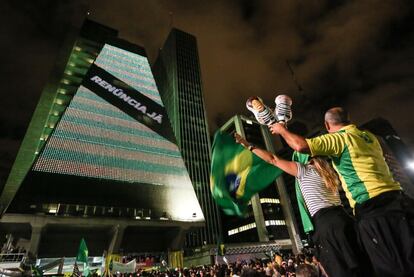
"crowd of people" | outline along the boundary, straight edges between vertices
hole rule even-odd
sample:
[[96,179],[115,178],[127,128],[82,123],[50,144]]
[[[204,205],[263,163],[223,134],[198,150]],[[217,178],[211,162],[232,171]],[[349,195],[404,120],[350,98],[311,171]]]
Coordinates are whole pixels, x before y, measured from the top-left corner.
[[[267,277],[291,277],[295,276],[302,277],[310,277],[325,276],[318,262],[314,256],[297,255],[296,257],[292,256],[285,259],[280,259],[280,261],[261,260],[251,261],[241,261],[233,263],[209,266],[205,266],[168,270],[164,272],[160,271],[153,271],[147,272],[145,271],[137,272],[135,276],[162,277]],[[126,275],[129,276],[134,276],[134,275]]]
[[[244,261],[240,260],[234,263],[198,266],[186,268],[155,267],[148,269],[140,268],[134,273],[113,273],[113,276],[122,277],[294,277],[328,277],[314,255],[297,254],[299,255],[287,255],[283,257],[277,254],[272,260],[268,259]],[[98,277],[97,273],[91,275]]]

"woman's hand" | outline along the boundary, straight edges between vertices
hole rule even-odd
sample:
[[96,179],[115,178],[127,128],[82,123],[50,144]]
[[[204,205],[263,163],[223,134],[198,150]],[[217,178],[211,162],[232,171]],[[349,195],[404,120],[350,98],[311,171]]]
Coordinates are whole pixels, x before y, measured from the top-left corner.
[[234,134],[235,141],[243,146],[243,147],[248,148],[250,144],[249,143],[247,140],[242,137],[237,133]]

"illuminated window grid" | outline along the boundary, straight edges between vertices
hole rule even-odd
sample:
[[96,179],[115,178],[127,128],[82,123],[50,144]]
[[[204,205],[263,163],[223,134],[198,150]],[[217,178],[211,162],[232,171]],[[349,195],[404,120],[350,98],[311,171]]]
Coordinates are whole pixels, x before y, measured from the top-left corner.
[[[280,204],[280,199],[276,198],[260,198],[260,203],[263,204],[268,204],[266,203],[275,204]],[[252,202],[250,201],[249,200],[248,205],[252,205]]]
[[[84,126],[97,133],[92,137],[85,137],[79,132],[75,130],[71,133],[64,129],[57,129],[54,136],[69,140],[66,144],[67,149],[64,157],[59,156],[63,146],[55,143],[53,148],[47,148],[43,155],[58,161],[63,159],[70,162],[77,161],[81,159],[76,150],[80,139],[83,143],[92,143],[88,151],[83,152],[82,159],[86,165],[96,165],[108,172],[109,178],[118,179],[110,172],[107,171],[111,168],[118,167],[121,162],[123,167],[134,168],[140,168],[146,171],[151,171],[158,170],[167,175],[172,176],[186,172],[184,164],[175,162],[169,162],[169,158],[165,156],[168,149],[162,149],[152,140],[152,148],[156,149],[151,152],[155,155],[162,155],[163,164],[151,163],[145,164],[143,168],[139,165],[135,166],[131,166],[131,162],[120,157],[115,160],[113,159],[114,155],[107,156],[104,152],[97,156],[93,154],[94,144],[101,145],[111,145],[116,148],[123,145],[118,142],[114,144],[99,136],[99,128],[99,124],[95,124],[98,128],[91,128],[90,123],[84,122],[80,119],[76,123]],[[72,114],[76,111],[74,115],[92,110],[94,114],[106,117],[108,116],[128,121],[133,125],[138,123],[134,120],[116,109],[114,114],[111,109],[107,110],[101,108],[108,106],[106,101],[96,96],[90,91],[83,89],[79,89],[62,119],[63,122],[71,122],[68,111]],[[61,106],[71,99],[65,93],[66,87],[59,89],[59,95],[56,99],[56,104]],[[123,128],[118,129],[117,125],[111,128],[125,136],[130,137],[134,131]],[[130,150],[131,156],[136,151],[141,152],[143,147],[151,148],[141,144],[132,146]],[[58,172],[54,163],[51,164],[43,163],[45,171]],[[107,55],[108,51],[103,51],[107,48],[114,49],[111,45],[105,45],[102,52],[97,59],[98,61],[102,55]],[[146,71],[150,70],[148,62],[141,65]],[[123,180],[134,181],[127,173]],[[141,61],[143,58],[135,54],[134,57]],[[174,150],[175,156],[180,156],[178,150]],[[123,72],[124,68],[118,67],[119,71]],[[95,177],[90,171],[88,176]],[[56,147],[60,150],[58,152],[54,151]],[[116,72],[117,77],[123,77]],[[69,169],[67,170],[73,174],[73,170]],[[84,105],[88,103],[93,106]],[[95,120],[100,122],[100,118]],[[132,172],[135,176],[137,173]],[[83,173],[77,173],[82,175]]]
[[156,102],[163,107],[163,105],[158,91],[147,59],[137,54],[129,53],[127,56],[122,49],[109,45],[105,45],[96,60],[96,64],[113,75],[145,95]]
[[100,49],[101,45],[85,39],[78,39],[72,50],[59,85],[57,89],[55,99],[46,122],[36,150],[36,155],[43,148],[47,139],[61,117],[62,113],[70,102],[74,94],[82,81],[84,76],[87,72],[91,64],[95,59],[97,55],[97,51]]
[[[242,226],[239,227],[228,231],[228,235],[230,236],[252,229],[256,228],[256,223],[249,223],[249,224]],[[265,223],[266,226],[281,226],[286,225],[286,222],[283,220],[266,220]]]
[[[37,169],[41,171],[45,170],[49,172],[61,172],[69,164],[67,169],[70,174],[85,176],[96,177],[97,175],[90,171],[86,172],[72,172],[70,164],[74,162],[78,164],[81,159],[86,166],[96,166],[104,170],[106,178],[113,179],[119,179],[115,173],[120,173],[119,168],[124,168],[126,174],[119,180],[134,181],[134,176],[140,173],[134,169],[138,168],[143,169],[143,171],[156,172],[168,176],[181,178],[182,174],[186,174],[186,170],[184,164],[180,161],[176,160],[180,155],[177,148],[171,149],[164,148],[163,144],[158,145],[153,138],[150,146],[141,139],[123,142],[116,139],[113,141],[98,134],[105,131],[98,125],[93,125],[91,121],[95,120],[99,117],[85,121],[87,119],[80,117],[75,123],[76,116],[92,110],[86,106],[81,111],[74,108],[75,104],[79,102],[79,98],[90,99],[94,99],[89,97],[81,97],[81,94],[87,93],[87,90],[82,90],[77,93],[59,124],[70,123],[75,124],[73,129],[67,129],[67,127],[57,128],[54,133],[54,139],[50,140],[41,158],[45,156],[45,162],[40,159],[41,163]],[[92,112],[97,115],[103,115],[103,118],[107,118],[104,125],[109,126],[112,131],[119,132],[119,137],[127,137],[128,139],[136,135],[133,128],[128,128],[129,125],[133,126],[139,124],[133,119],[118,111],[118,118],[123,120],[126,126],[116,125],[118,121],[114,118],[115,126],[108,120],[108,116],[98,109],[96,109]],[[160,164],[149,162],[141,162],[137,159],[130,158],[128,155],[134,155],[134,152],[141,152],[146,149],[151,150],[152,155],[159,156],[159,161],[164,161]],[[128,148],[127,154],[113,157],[105,155],[100,155],[101,151],[95,152],[96,145],[105,145],[114,148]],[[84,136],[81,131],[76,128],[88,128],[93,136]],[[88,93],[94,97],[96,102],[106,103],[105,101],[96,96],[91,92]],[[87,144],[88,148],[79,151],[79,143]],[[65,146],[55,140],[62,139],[66,141]],[[56,167],[56,161],[60,161],[61,166]],[[120,152],[127,149],[114,150]],[[118,169],[113,172],[114,167]]]
[[[267,203],[276,204],[280,204],[280,200],[276,198],[260,198],[260,203],[262,204]],[[249,204],[251,204],[250,201]]]
[[[208,153],[208,136],[205,124],[204,105],[202,95],[198,60],[198,56],[195,51],[186,40],[187,38],[180,39],[181,35],[177,37],[177,48],[183,51],[177,51],[178,91],[179,111],[180,121],[181,147],[184,151],[183,156],[190,173],[190,177],[194,183],[201,183],[202,185],[196,187],[196,194],[205,213],[214,216],[214,209],[208,188],[209,176],[208,176],[210,160]],[[207,228],[202,230],[203,236],[207,238],[207,241],[212,241],[213,227],[207,224]]]
[[265,223],[266,226],[281,226],[286,225],[286,224],[285,220],[266,220]]
[[254,222],[252,223],[250,223],[228,231],[228,234],[229,236],[234,235],[238,233],[246,231],[252,229],[256,228],[256,223]]

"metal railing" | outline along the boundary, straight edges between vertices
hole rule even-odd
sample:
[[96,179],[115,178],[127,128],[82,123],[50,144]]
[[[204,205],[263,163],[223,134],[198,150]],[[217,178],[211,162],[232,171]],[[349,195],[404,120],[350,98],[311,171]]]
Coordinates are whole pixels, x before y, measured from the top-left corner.
[[26,253],[3,253],[1,254],[0,255],[0,263],[15,263],[22,262],[26,256]]
[[43,203],[30,206],[32,213],[42,213],[51,215],[66,216],[93,217],[118,217],[137,219],[171,220],[167,212],[157,212],[150,209],[140,208],[120,207],[108,206],[88,205],[74,204],[52,203]]

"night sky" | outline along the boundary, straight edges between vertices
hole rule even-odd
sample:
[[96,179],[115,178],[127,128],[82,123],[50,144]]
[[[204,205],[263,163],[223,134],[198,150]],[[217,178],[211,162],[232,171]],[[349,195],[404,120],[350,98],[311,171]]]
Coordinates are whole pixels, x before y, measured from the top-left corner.
[[[57,55],[71,25],[78,24],[89,10],[89,18],[119,30],[120,37],[145,47],[151,63],[155,60],[158,50],[163,44],[172,26],[197,36],[208,121],[211,132],[236,113],[250,115],[244,104],[248,96],[259,95],[273,108],[275,96],[282,93],[292,96],[294,117],[307,123],[310,128],[322,126],[324,110],[332,106],[342,105],[350,110],[352,119],[359,124],[379,116],[389,120],[406,144],[414,151],[414,12],[414,1],[382,0],[335,1],[331,0],[300,1],[291,0],[247,1],[225,0],[193,1],[118,0],[70,1],[44,0],[40,1],[2,0],[0,4],[1,58],[0,73],[2,99],[0,103],[0,182],[4,182],[18,149],[43,88],[47,81]],[[290,62],[302,91],[297,88],[285,61]]]

